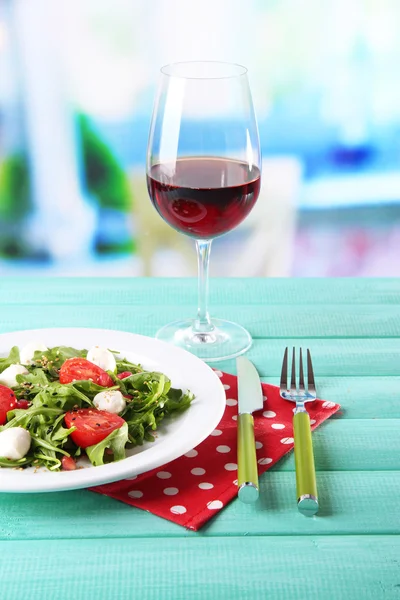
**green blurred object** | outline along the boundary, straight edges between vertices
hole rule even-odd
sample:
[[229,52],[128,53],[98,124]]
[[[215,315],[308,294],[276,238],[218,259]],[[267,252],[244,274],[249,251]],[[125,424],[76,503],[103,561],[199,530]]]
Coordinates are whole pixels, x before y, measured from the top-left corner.
[[128,178],[123,169],[108,146],[97,134],[91,125],[87,116],[83,115],[79,115],[78,119],[82,143],[83,160],[86,177],[86,181],[89,192],[96,198],[101,208],[108,208],[127,213],[131,211],[132,207],[132,195]]
[[22,258],[29,255],[29,249],[19,234],[22,222],[30,212],[32,208],[32,204],[30,194],[30,182],[28,160],[25,154],[21,152],[17,152],[6,157],[0,164],[0,256],[16,258]]
[[27,157],[22,153],[16,153],[6,157],[0,165],[0,219],[13,222],[21,220],[28,215],[32,207],[30,192],[29,170]]
[[109,242],[97,241],[96,245],[96,249],[98,254],[105,255],[117,252],[121,254],[134,254],[137,250],[137,245],[134,239],[123,239],[117,246],[115,243]]
[[128,218],[122,216],[132,214],[133,196],[128,177],[109,147],[96,132],[87,116],[80,114],[78,118],[79,127],[82,144],[82,155],[87,188],[90,194],[98,204],[100,226],[96,235],[95,246],[97,252],[102,255],[111,254],[133,254],[136,250],[136,245],[130,230]]

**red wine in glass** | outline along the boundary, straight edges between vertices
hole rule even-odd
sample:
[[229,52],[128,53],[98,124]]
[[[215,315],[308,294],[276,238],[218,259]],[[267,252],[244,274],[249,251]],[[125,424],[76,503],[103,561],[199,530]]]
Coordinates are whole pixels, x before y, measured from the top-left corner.
[[245,219],[254,206],[260,191],[261,155],[257,125],[246,68],[236,64],[211,61],[194,61],[171,64],[162,67],[154,107],[149,136],[146,169],[148,191],[153,204],[166,223],[195,240],[198,262],[198,293],[197,316],[167,323],[156,334],[157,338],[190,351],[200,358],[209,362],[220,361],[239,356],[250,348],[252,341],[250,333],[241,325],[227,320],[211,318],[208,309],[208,277],[210,254],[213,239],[232,230]]
[[248,215],[258,198],[260,187],[260,170],[256,166],[236,160],[214,157],[200,157],[178,158],[174,164],[170,163],[154,164],[148,172],[147,181],[150,198],[160,215],[177,230],[197,239],[212,239],[233,229]]

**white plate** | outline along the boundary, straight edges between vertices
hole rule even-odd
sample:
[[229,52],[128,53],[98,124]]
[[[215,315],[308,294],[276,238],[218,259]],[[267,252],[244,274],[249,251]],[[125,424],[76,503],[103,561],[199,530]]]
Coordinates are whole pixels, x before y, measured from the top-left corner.
[[0,356],[7,356],[12,346],[22,346],[30,341],[41,340],[49,347],[65,345],[81,349],[97,345],[104,346],[118,351],[131,362],[140,363],[145,369],[161,371],[171,379],[172,386],[193,392],[196,397],[187,411],[174,418],[169,419],[159,430],[155,442],[147,443],[128,452],[129,456],[124,460],[102,466],[84,468],[73,471],[53,472],[43,469],[34,472],[33,466],[22,471],[4,468],[0,468],[0,491],[21,493],[34,492],[47,492],[91,487],[131,477],[161,466],[181,456],[202,442],[218,424],[223,414],[225,406],[225,393],[220,380],[210,367],[193,355],[184,350],[151,338],[131,333],[100,329],[72,328],[57,328],[14,332],[0,335]]

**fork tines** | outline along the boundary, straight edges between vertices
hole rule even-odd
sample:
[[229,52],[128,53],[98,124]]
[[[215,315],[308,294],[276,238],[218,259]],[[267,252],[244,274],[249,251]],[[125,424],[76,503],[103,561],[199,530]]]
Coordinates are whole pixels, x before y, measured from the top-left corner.
[[[280,383],[280,392],[287,391],[290,393],[294,393],[297,391],[304,392],[306,391],[305,384],[303,363],[302,348],[299,349],[299,385],[297,388],[296,379],[296,348],[293,347],[292,355],[291,376],[290,389],[288,386],[288,347],[286,347],[284,354],[281,374]],[[315,382],[310,351],[311,350],[307,349],[307,376],[308,382],[307,389],[308,393],[315,394]]]

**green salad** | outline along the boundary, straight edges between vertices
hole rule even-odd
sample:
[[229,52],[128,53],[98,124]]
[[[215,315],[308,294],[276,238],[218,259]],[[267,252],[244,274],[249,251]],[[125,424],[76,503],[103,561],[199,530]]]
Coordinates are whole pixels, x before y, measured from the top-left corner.
[[20,351],[15,345],[7,358],[0,358],[0,467],[23,468],[28,466],[45,467],[52,471],[77,469],[76,459],[85,453],[94,467],[125,458],[127,449],[154,440],[154,433],[164,419],[184,411],[189,407],[194,396],[188,391],[172,388],[170,379],[163,373],[147,371],[140,366],[120,357],[118,352],[95,346],[90,351],[61,346],[47,349],[43,344],[32,343]]

